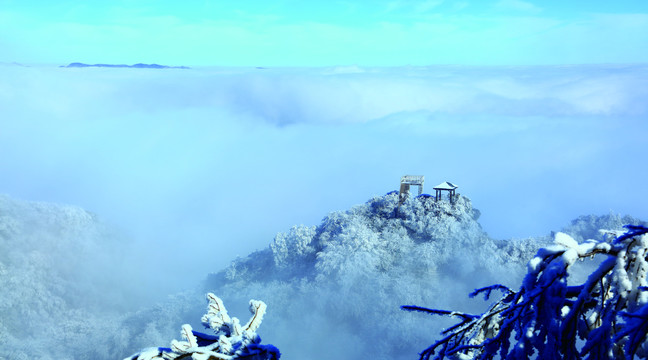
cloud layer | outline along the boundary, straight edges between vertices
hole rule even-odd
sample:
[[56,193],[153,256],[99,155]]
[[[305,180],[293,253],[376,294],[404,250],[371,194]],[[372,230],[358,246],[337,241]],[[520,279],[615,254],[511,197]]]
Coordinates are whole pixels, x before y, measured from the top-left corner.
[[646,66],[469,67],[445,67],[277,69],[209,68],[186,70],[29,68],[1,65],[0,106],[3,110],[0,138],[1,191],[17,198],[77,204],[127,228],[140,242],[142,255],[155,261],[172,252],[205,260],[191,269],[176,270],[177,277],[214,272],[236,256],[267,245],[275,233],[296,224],[316,224],[329,211],[348,208],[373,196],[397,189],[401,174],[425,174],[427,192],[440,181],[453,181],[483,214],[481,222],[493,237],[519,237],[548,233],[578,215],[614,211],[647,218],[643,203],[648,196],[642,181],[646,171],[637,166],[643,161],[648,105]]

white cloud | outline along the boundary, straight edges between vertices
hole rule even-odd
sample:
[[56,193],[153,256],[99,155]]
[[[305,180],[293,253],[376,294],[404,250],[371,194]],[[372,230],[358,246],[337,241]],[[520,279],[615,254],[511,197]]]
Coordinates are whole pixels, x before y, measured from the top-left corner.
[[530,2],[521,0],[500,0],[496,3],[496,7],[506,10],[511,10],[524,12],[535,13],[541,12],[542,8]]
[[442,0],[426,0],[428,1],[423,1],[416,5],[416,11],[420,13],[423,12],[427,12],[436,8],[445,2]]
[[[648,196],[642,180],[645,174],[633,164],[643,162],[648,104],[645,66],[497,67],[438,66],[432,67],[326,69],[237,69],[225,68],[170,70],[28,68],[0,65],[0,106],[3,111],[0,153],[13,155],[0,158],[0,173],[12,175],[0,178],[0,191],[19,198],[73,203],[120,223],[145,240],[155,239],[157,252],[172,251],[181,238],[187,254],[196,254],[219,244],[227,259],[266,245],[275,233],[296,224],[315,224],[329,211],[345,208],[396,188],[401,175],[408,173],[423,174],[431,181],[455,181],[481,211],[485,228],[493,237],[523,236],[547,232],[584,213],[607,213],[610,209],[648,218],[637,199]],[[632,168],[636,176],[628,177],[619,170]],[[608,189],[608,183],[624,183],[624,188]],[[561,189],[545,188],[560,178]],[[205,263],[204,273],[220,265]],[[358,184],[347,179],[362,179]]]

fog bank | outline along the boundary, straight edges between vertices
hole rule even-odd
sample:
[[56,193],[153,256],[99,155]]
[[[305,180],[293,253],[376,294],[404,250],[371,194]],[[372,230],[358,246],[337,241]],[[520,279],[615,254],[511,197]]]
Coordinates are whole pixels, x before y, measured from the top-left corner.
[[[24,67],[4,64],[0,68],[0,173],[0,192],[17,198],[79,205],[104,217],[136,239],[144,264],[141,271],[151,271],[151,281],[179,289],[184,278],[198,278],[227,264],[231,259],[262,247],[278,232],[296,224],[315,225],[329,211],[344,209],[397,188],[401,174],[426,175],[426,192],[442,181],[453,181],[484,215],[480,220],[489,236],[503,238],[545,234],[581,214],[617,212],[647,219],[648,213],[641,205],[648,196],[643,180],[647,171],[638,165],[644,161],[648,106],[648,67],[641,65],[522,67],[472,67],[450,66],[385,68],[340,67],[303,69],[204,68],[180,70]],[[182,268],[168,264],[192,263]]]

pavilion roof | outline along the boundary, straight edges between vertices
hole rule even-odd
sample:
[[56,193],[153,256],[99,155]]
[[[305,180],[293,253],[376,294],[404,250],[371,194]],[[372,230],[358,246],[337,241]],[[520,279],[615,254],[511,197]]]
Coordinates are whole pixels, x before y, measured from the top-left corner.
[[424,176],[418,175],[406,175],[401,177],[401,183],[403,184],[422,185],[424,181]]
[[450,182],[447,182],[447,181],[438,185],[433,188],[435,190],[454,190],[459,187],[458,186]]

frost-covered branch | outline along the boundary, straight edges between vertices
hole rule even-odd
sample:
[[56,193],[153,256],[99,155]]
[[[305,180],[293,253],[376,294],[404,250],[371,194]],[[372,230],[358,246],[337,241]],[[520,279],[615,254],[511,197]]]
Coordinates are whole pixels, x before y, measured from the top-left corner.
[[194,331],[190,325],[186,324],[181,327],[181,341],[172,340],[170,348],[150,348],[127,358],[124,360],[154,360],[158,359],[167,360],[191,359],[196,360],[225,360],[236,359],[259,360],[276,360],[280,358],[280,351],[272,345],[260,345],[261,339],[256,333],[261,323],[266,310],[266,305],[262,301],[250,300],[250,310],[253,317],[242,327],[238,318],[229,316],[222,300],[212,293],[207,293],[208,303],[208,311],[201,319],[204,326],[213,331],[213,335]]
[[[503,359],[525,359],[535,356],[544,359],[631,359],[636,356],[643,358],[648,358],[648,290],[647,274],[648,270],[648,228],[641,226],[627,226],[627,231],[620,234],[611,242],[589,240],[580,244],[564,233],[557,233],[554,245],[539,250],[536,255],[528,264],[528,270],[519,291],[515,292],[501,285],[495,285],[475,290],[470,297],[483,294],[487,300],[493,290],[503,290],[504,296],[481,315],[477,316],[450,311],[429,309],[415,306],[402,306],[404,310],[425,312],[440,315],[460,317],[460,322],[442,332],[443,337],[419,354],[421,360],[450,358],[457,359],[492,359],[497,356]],[[567,285],[568,271],[577,260],[592,258],[600,254],[607,256],[583,284],[572,286]]]

